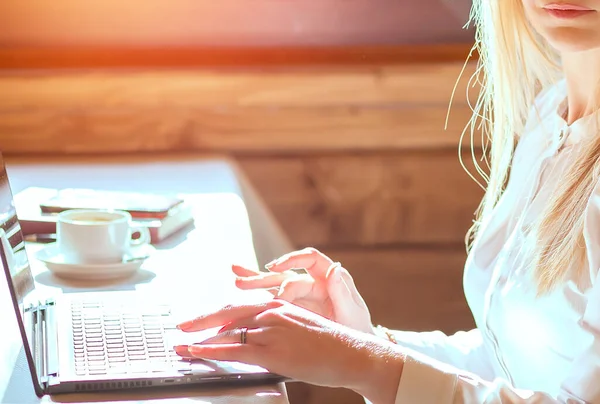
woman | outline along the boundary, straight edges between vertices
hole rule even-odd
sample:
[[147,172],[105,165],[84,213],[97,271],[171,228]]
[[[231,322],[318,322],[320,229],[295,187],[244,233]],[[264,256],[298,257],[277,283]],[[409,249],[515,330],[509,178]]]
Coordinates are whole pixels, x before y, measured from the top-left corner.
[[[261,305],[232,307],[180,324],[181,330],[190,331],[225,325],[217,336],[199,344],[175,347],[180,355],[223,360],[236,360],[257,364],[282,375],[315,384],[353,389],[375,403],[600,403],[600,111],[600,0],[511,0],[476,0],[473,10],[483,85],[475,116],[483,117],[484,135],[491,140],[487,155],[490,167],[486,190],[471,237],[464,279],[465,293],[478,328],[448,336],[438,332],[424,333],[401,332],[372,327],[369,312],[346,269],[312,248],[291,253],[266,266],[271,270],[265,275],[234,266],[241,288],[266,288],[280,286],[277,299]],[[306,268],[308,275],[291,275],[290,268]],[[479,127],[473,118],[471,134]]]

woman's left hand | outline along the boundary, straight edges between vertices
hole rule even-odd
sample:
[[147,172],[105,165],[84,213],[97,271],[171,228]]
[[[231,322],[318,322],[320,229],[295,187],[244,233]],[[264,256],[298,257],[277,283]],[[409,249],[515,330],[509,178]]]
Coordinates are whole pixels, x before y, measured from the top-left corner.
[[[224,325],[219,334],[200,343],[175,347],[176,352],[183,357],[243,362],[260,366],[273,373],[314,384],[333,387],[345,387],[356,391],[375,403],[393,403],[403,365],[403,357],[398,347],[373,336],[345,327],[310,311],[281,300],[276,299],[264,304],[241,306],[230,306],[218,311],[177,325],[182,331],[193,332]],[[241,340],[242,328],[247,328],[245,344]]]

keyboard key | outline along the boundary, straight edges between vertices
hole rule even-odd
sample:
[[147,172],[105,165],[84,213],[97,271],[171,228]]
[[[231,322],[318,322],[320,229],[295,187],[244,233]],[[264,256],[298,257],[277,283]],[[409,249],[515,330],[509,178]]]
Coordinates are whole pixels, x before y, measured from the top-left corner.
[[84,320],[84,324],[88,325],[89,324],[101,324],[101,322],[102,322],[100,318],[87,318]]
[[126,344],[127,347],[142,347],[145,345],[143,341],[142,340],[136,341],[130,341],[128,340]]
[[106,343],[106,346],[111,346],[115,347],[124,346],[124,343],[122,339],[107,339]]
[[94,357],[100,356],[104,357],[105,354],[104,350],[98,351],[94,351],[90,352],[89,349],[87,355],[89,358]]
[[150,339],[148,340],[147,341],[147,345],[150,346],[162,346],[164,345],[162,339]]
[[105,369],[109,366],[103,362],[93,362],[88,365],[88,369],[92,370],[92,369],[96,370],[97,369]]
[[108,349],[107,350],[107,354],[110,356],[117,354],[123,353],[122,354],[126,353],[124,348],[110,348]]

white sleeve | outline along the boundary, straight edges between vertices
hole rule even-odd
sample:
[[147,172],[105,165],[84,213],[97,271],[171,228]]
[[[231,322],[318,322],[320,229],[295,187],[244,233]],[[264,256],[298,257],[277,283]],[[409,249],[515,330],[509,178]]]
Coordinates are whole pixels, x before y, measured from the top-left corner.
[[466,371],[474,374],[485,379],[493,379],[495,375],[479,329],[474,329],[467,332],[461,331],[449,336],[440,331],[426,332],[390,331],[398,345],[423,354],[438,361]]
[[552,397],[545,392],[539,392],[520,390],[511,386],[504,379],[488,379],[470,374],[418,352],[408,352],[397,393],[396,404],[414,403],[425,404],[519,404],[534,403],[539,404],[562,403],[574,404],[579,403],[600,404],[600,279],[598,279],[589,297],[584,315],[581,322],[592,338],[581,354],[572,363],[567,377],[562,383],[557,397]]

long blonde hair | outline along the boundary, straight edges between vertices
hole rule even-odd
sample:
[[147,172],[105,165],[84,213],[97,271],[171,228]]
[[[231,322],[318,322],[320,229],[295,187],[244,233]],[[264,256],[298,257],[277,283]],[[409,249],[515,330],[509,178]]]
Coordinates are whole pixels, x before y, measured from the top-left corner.
[[[469,249],[477,236],[480,224],[486,219],[499,200],[505,189],[518,136],[524,130],[526,119],[540,90],[555,84],[562,76],[559,55],[549,44],[534,31],[527,21],[521,0],[474,0],[471,17],[476,26],[476,39],[474,48],[479,54],[478,69],[472,78],[480,87],[481,91],[474,107],[474,114],[465,132],[470,132],[472,154],[477,172],[485,182],[485,194],[477,211],[475,222],[467,234],[466,243]],[[586,253],[583,237],[585,208],[598,178],[598,157],[600,153],[600,141],[595,136],[593,142],[560,179],[555,191],[535,226],[537,233],[537,242],[534,255],[534,275],[537,282],[538,295],[546,294],[570,277],[581,278],[586,267]],[[482,135],[484,169],[478,162],[473,148],[475,132]]]

